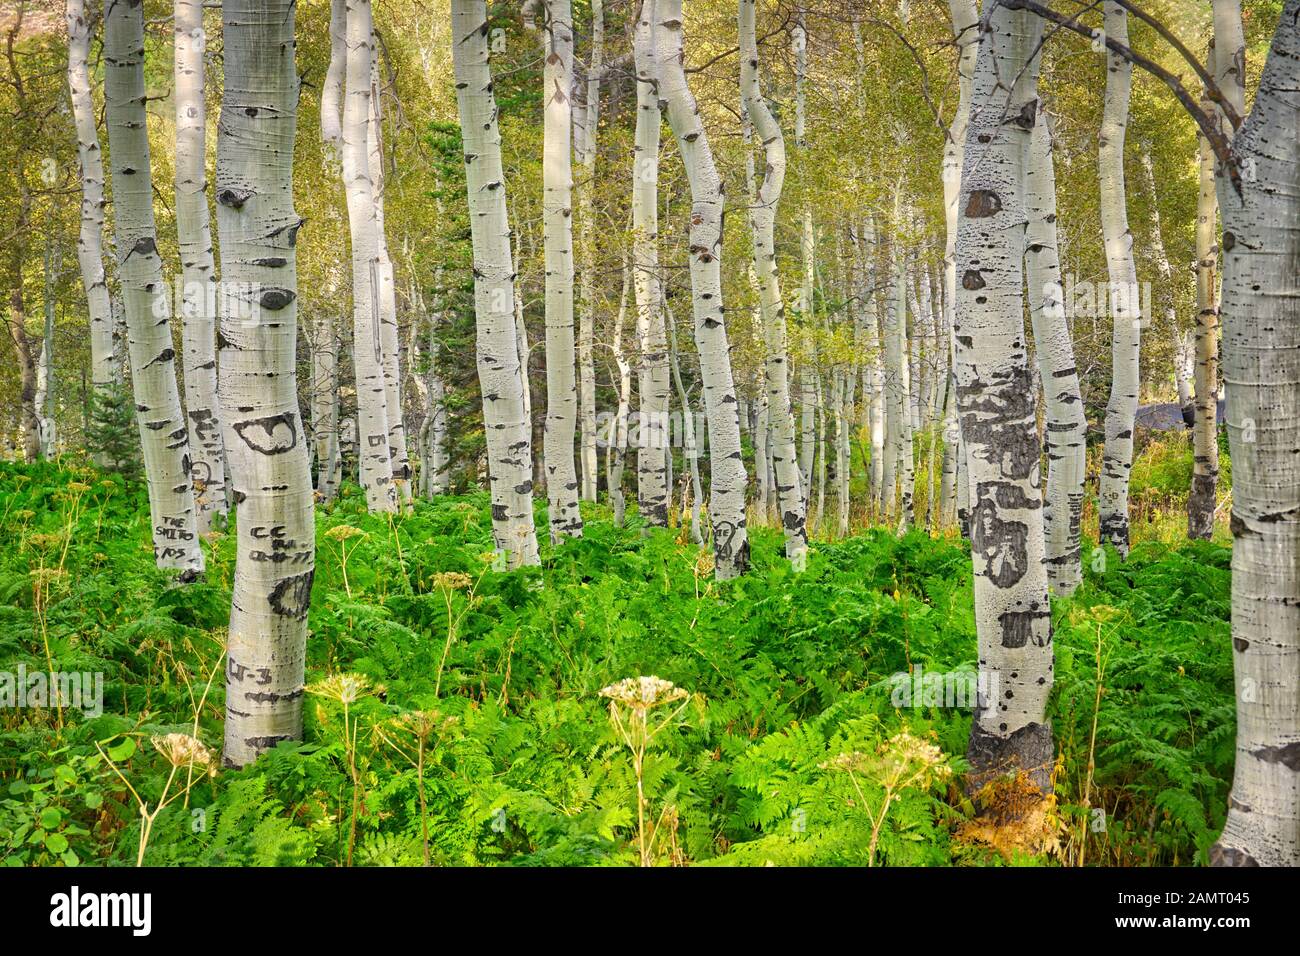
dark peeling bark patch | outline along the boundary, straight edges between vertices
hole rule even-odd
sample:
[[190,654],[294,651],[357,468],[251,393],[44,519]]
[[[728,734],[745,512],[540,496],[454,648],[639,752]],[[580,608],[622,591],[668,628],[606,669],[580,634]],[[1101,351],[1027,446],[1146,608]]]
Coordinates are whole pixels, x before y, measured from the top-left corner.
[[997,588],[1010,588],[1022,579],[1028,568],[1028,526],[1022,522],[1002,520],[992,499],[982,496],[971,513],[970,535],[975,559],[984,561],[984,573]]
[[291,411],[279,414],[233,423],[232,427],[236,434],[252,449],[267,455],[279,455],[297,446],[298,434],[295,415]]
[[279,581],[268,597],[268,602],[272,610],[278,615],[299,620],[304,618],[310,605],[310,596],[314,573],[314,569]]
[[1300,772],[1300,741],[1284,745],[1262,747],[1251,752],[1253,756],[1262,761],[1268,763],[1281,764],[1290,770]]
[[988,732],[976,721],[972,727],[966,756],[971,768],[967,778],[967,793],[976,793],[993,779],[1022,770],[1045,794],[1051,791],[1050,779],[1054,753],[1050,724],[1032,722],[1004,736]]
[[1222,237],[1222,247],[1224,252],[1229,252],[1236,246],[1236,238],[1234,233],[1224,230]]
[[[1044,619],[1050,620],[1050,612],[1043,610],[1031,611],[1007,611],[998,617],[1002,629],[1001,646],[1008,648],[1023,648],[1032,638],[1035,646],[1046,646],[1051,643],[1050,625],[1045,636],[1034,637],[1033,626],[1035,620]],[[1006,696],[1011,697],[1012,693],[1008,691]]]
[[1233,637],[1232,642],[1235,651],[1243,653],[1248,650],[1251,642],[1239,637]]
[[971,191],[965,211],[965,217],[970,218],[983,218],[990,217],[1001,211],[1002,205],[999,195],[990,190],[977,189]]
[[962,277],[962,288],[970,291],[974,291],[985,288],[986,284],[983,279],[979,271],[974,269],[965,271]]
[[218,203],[234,209],[240,209],[253,194],[252,191],[239,189],[232,187],[228,187],[219,191],[216,198]]
[[259,300],[261,306],[270,311],[279,311],[285,308],[294,301],[296,295],[292,290],[272,287],[263,290]]

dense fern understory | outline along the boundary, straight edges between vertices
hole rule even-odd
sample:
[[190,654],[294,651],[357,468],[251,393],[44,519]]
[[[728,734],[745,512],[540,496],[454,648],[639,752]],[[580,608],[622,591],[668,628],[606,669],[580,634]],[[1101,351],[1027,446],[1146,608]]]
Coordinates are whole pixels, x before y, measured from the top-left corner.
[[[1073,599],[1055,602],[1056,850],[1033,857],[990,844],[961,788],[970,712],[921,697],[897,708],[897,673],[975,670],[970,558],[962,542],[872,531],[838,542],[815,542],[805,574],[788,571],[776,530],[755,530],[753,573],[721,585],[683,531],[643,536],[635,518],[617,530],[605,509],[585,506],[586,536],[544,553],[543,567],[505,574],[491,570],[489,505],[484,495],[421,502],[405,517],[368,516],[358,488],[318,514],[318,562],[312,598],[304,743],[285,744],[246,770],[219,770],[155,737],[191,733],[213,748],[222,740],[222,646],[234,557],[234,534],[208,536],[206,578],[180,587],[153,566],[144,492],[88,469],[0,464],[0,670],[103,672],[103,714],[45,707],[0,710],[0,853],[8,864],[135,864],[142,846],[145,864],[451,865],[662,864],[1187,864],[1201,861],[1221,824],[1232,770],[1234,715],[1229,623],[1229,550],[1214,544],[1139,544],[1124,564],[1112,553],[1085,561],[1085,584]],[[600,690],[634,675],[657,675],[692,695],[650,711],[649,726],[664,722],[640,767],[645,797],[639,808],[633,758]]]

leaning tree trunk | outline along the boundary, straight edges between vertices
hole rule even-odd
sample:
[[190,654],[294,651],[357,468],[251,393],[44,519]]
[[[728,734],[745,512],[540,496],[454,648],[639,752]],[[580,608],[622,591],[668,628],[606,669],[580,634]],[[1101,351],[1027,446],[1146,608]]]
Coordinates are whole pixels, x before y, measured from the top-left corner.
[[637,98],[631,206],[633,251],[633,274],[639,354],[638,382],[639,408],[636,427],[638,509],[647,527],[667,527],[670,491],[666,463],[668,436],[669,400],[668,348],[663,313],[663,293],[658,251],[658,189],[661,116],[658,56],[654,35],[657,0],[642,0],[634,31]]
[[707,424],[710,466],[709,514],[714,536],[715,574],[721,580],[745,573],[750,565],[745,506],[747,476],[743,460],[737,405],[722,298],[721,267],[724,190],[695,101],[685,81],[682,0],[660,0],[655,18],[661,94],[667,102],[667,115],[681,154],[691,188],[692,202],[688,239],[693,310]]
[[94,103],[88,66],[91,24],[84,0],[67,0],[67,19],[69,38],[68,77],[71,105],[77,134],[82,194],[78,256],[83,285],[87,300],[90,335],[91,380],[97,395],[103,398],[120,379],[120,371],[116,362],[115,330],[103,259],[103,229],[105,201],[103,160],[96,127]]
[[806,506],[795,442],[795,426],[791,408],[786,320],[775,248],[775,219],[787,168],[783,134],[761,93],[755,19],[755,0],[739,0],[739,21],[741,88],[744,109],[763,146],[766,161],[763,178],[750,209],[754,264],[758,285],[761,322],[764,333],[767,410],[779,511],[785,538],[786,556],[799,571],[806,565],[807,547]]
[[225,453],[217,397],[215,265],[211,239],[206,172],[205,35],[202,0],[174,0],[175,214],[181,269],[182,364],[198,530],[206,532],[214,516],[227,513]]
[[[1045,709],[1054,677],[1040,486],[1040,451],[1029,361],[1024,341],[1023,264],[1026,216],[1021,190],[1037,107],[1036,65],[1030,61],[1041,31],[1038,19],[999,5],[984,19],[972,88],[972,109],[966,138],[956,248],[958,284],[955,303],[956,367],[959,406],[970,471],[971,531],[981,694],[970,735],[968,788],[974,791],[1004,772],[1023,771],[1043,792],[1049,791],[1054,749]],[[1005,77],[1017,78],[1009,91],[1001,83]]]
[[572,227],[572,134],[573,32],[570,0],[541,0],[544,13],[544,105],[543,208],[545,283],[546,411],[544,445],[549,522],[552,544],[566,537],[582,537],[583,526],[579,506],[579,483],[575,462],[578,393],[576,381],[574,318],[574,273]]
[[[1236,134],[1232,153],[1242,174],[1235,184],[1222,170],[1217,189],[1223,220],[1223,361],[1227,392],[1228,437],[1233,468],[1232,630],[1237,693],[1236,763],[1225,830],[1211,852],[1211,862],[1222,865],[1300,866],[1300,415],[1300,292],[1296,288],[1294,264],[1300,260],[1300,56],[1300,0],[1286,0],[1250,114]],[[1239,52],[1240,20],[1222,31],[1216,14],[1216,53],[1231,56],[1240,77],[1245,61]]]
[[[1099,147],[1100,207],[1109,282],[1113,361],[1111,390],[1105,418],[1105,437],[1098,506],[1100,540],[1110,542],[1125,557],[1129,547],[1129,483],[1133,454],[1133,435],[1139,392],[1140,308],[1132,238],[1127,221],[1124,164],[1124,147],[1132,80],[1132,65],[1121,55],[1107,50],[1108,69]],[[1105,0],[1104,28],[1107,38],[1128,46],[1127,9],[1114,0]]]
[[295,64],[295,0],[223,0],[224,88],[218,135],[217,190],[222,273],[220,396],[236,504],[238,544],[227,652],[225,764],[242,767],[282,741],[301,738],[307,623],[315,561],[313,500],[308,449],[298,403],[296,375],[297,304],[296,235],[302,222],[293,206],[292,169],[299,85]]
[[395,511],[397,504],[394,465],[390,450],[390,428],[379,296],[380,256],[369,148],[372,51],[373,36],[370,0],[346,0],[346,90],[342,121],[342,169],[349,219],[352,258],[353,352],[357,408],[357,439],[360,477],[370,511]]
[[106,119],[109,135],[118,263],[127,327],[131,373],[149,495],[155,557],[160,568],[181,569],[183,577],[192,577],[204,569],[198,536],[187,431],[182,412],[175,368],[175,353],[168,321],[169,303],[156,239],[145,103],[143,13],[140,0],[105,0]]
[[1080,537],[1086,463],[1086,425],[1072,343],[1064,305],[1057,241],[1057,208],[1051,137],[1045,113],[1039,110],[1031,137],[1025,186],[1028,217],[1025,258],[1032,330],[1046,406],[1048,477],[1043,513],[1048,581],[1054,593],[1069,596],[1081,581],[1081,550]]
[[465,164],[473,253],[477,339],[476,354],[488,455],[495,546],[510,567],[540,563],[532,507],[532,443],[530,423],[524,411],[524,386],[517,343],[514,310],[514,277],[497,111],[489,63],[487,10],[484,0],[452,0],[451,41]]

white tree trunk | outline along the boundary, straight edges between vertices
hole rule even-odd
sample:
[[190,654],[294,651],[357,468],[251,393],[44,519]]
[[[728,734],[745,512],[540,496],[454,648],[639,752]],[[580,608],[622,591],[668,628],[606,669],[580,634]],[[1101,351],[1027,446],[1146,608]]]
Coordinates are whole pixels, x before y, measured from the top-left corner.
[[347,0],[331,0],[330,29],[330,56],[320,95],[321,134],[328,162],[338,163],[343,146],[341,119],[341,109],[347,65]]
[[88,309],[90,335],[91,381],[97,393],[103,396],[111,386],[120,380],[114,322],[104,268],[103,229],[105,203],[103,158],[99,143],[88,63],[91,31],[91,24],[84,0],[68,0],[66,9],[69,38],[68,75],[72,112],[76,128],[82,193],[78,258]]
[[[1223,221],[1223,364],[1227,390],[1228,435],[1233,468],[1232,630],[1237,693],[1236,763],[1226,826],[1210,857],[1218,865],[1300,866],[1300,415],[1300,293],[1296,288],[1294,264],[1300,257],[1300,81],[1300,0],[1286,0],[1250,114],[1236,134],[1232,150],[1240,172],[1239,188],[1221,171],[1218,194]],[[1240,79],[1244,71],[1239,18],[1216,3],[1216,57],[1226,57]]]
[[105,28],[106,118],[109,136],[119,275],[123,294],[133,388],[147,480],[155,556],[159,567],[180,569],[186,578],[201,572],[204,564],[197,529],[188,439],[176,379],[175,354],[168,318],[170,310],[156,238],[145,103],[143,19],[142,5],[105,0]]
[[[1100,207],[1110,289],[1110,310],[1113,322],[1113,364],[1111,390],[1105,418],[1105,438],[1098,506],[1100,539],[1112,543],[1123,557],[1129,549],[1129,482],[1133,453],[1133,434],[1138,400],[1141,317],[1132,237],[1127,220],[1124,166],[1124,147],[1132,80],[1132,66],[1124,57],[1107,50],[1108,69],[1099,147]],[[1127,10],[1114,0],[1105,0],[1104,29],[1107,37],[1128,46]]]
[[530,423],[524,411],[524,386],[517,345],[514,309],[514,277],[497,111],[488,59],[488,26],[485,0],[452,0],[451,40],[464,154],[473,250],[477,336],[476,353],[486,435],[495,545],[509,567],[539,564],[532,504],[532,445]]
[[[1045,564],[1036,410],[1024,332],[1023,264],[1026,216],[1021,190],[1037,104],[1035,64],[1029,63],[1042,29],[1036,16],[999,6],[983,22],[972,88],[972,109],[966,138],[956,247],[958,284],[955,301],[956,368],[959,406],[970,471],[971,530],[981,695],[970,738],[968,790],[976,790],[1000,773],[1022,769],[1045,792],[1049,790],[1054,751],[1045,710],[1053,679],[1050,612]],[[1009,77],[1017,78],[1009,91],[1001,84]]]
[[339,342],[334,317],[328,313],[317,317],[312,327],[311,343],[312,372],[311,389],[312,430],[317,471],[316,490],[325,502],[331,501],[337,496],[342,476],[342,458],[339,436],[338,358]]
[[378,318],[381,342],[385,401],[387,417],[389,457],[398,499],[403,503],[409,503],[412,497],[411,474],[403,411],[402,378],[400,363],[400,332],[397,312],[395,275],[386,236],[384,200],[385,182],[382,143],[381,90],[378,77],[378,42],[372,37],[371,45],[372,51],[367,141],[367,160],[375,209],[374,216],[377,257]]
[[658,52],[654,36],[657,0],[642,0],[634,31],[634,51],[637,79],[637,100],[631,205],[633,244],[633,274],[639,356],[638,379],[639,406],[636,429],[638,509],[647,527],[668,527],[669,490],[666,464],[669,406],[669,374],[666,333],[662,309],[663,295],[658,249],[658,184],[661,117]]
[[585,100],[575,117],[574,149],[583,174],[578,186],[578,243],[580,252],[579,325],[578,353],[581,479],[583,500],[596,501],[598,493],[598,470],[596,388],[594,361],[595,304],[595,223],[594,196],[601,81],[604,67],[604,16],[602,0],[591,0],[592,34],[585,89]]
[[198,531],[207,531],[213,516],[227,513],[225,453],[217,399],[215,263],[212,248],[206,172],[205,35],[202,0],[174,0],[175,214],[181,269],[182,354],[185,396]]
[[748,571],[749,547],[746,523],[745,498],[747,479],[742,454],[737,406],[722,299],[721,265],[724,190],[694,98],[688,87],[684,67],[684,43],[681,0],[660,0],[655,17],[661,95],[666,99],[668,116],[690,183],[692,203],[688,236],[693,309],[708,432],[710,467],[709,513],[714,535],[715,575],[724,580]]
[[623,347],[623,331],[626,317],[629,289],[632,284],[632,270],[625,257],[623,268],[623,281],[619,309],[615,319],[612,348],[619,378],[617,411],[611,429],[607,461],[607,489],[616,527],[623,527],[626,503],[623,487],[624,464],[628,442],[632,369]]
[[1025,186],[1028,221],[1025,258],[1031,323],[1046,408],[1048,475],[1043,514],[1048,581],[1054,593],[1070,596],[1081,580],[1081,554],[1080,537],[1086,463],[1086,425],[1072,343],[1065,310],[1058,251],[1056,195],[1051,136],[1045,112],[1039,111],[1032,134]]
[[237,512],[238,546],[227,651],[225,764],[239,768],[282,741],[301,738],[307,626],[315,559],[313,499],[307,443],[299,409],[296,378],[297,296],[295,237],[302,222],[293,206],[292,167],[299,85],[294,53],[294,0],[225,0],[223,5],[224,89],[218,136],[217,188],[222,274],[220,397]]
[[[1217,276],[1219,249],[1216,241],[1218,213],[1215,161],[1208,141],[1203,135],[1199,139],[1200,173],[1196,234],[1197,254],[1197,317],[1195,347],[1193,433],[1194,466],[1188,504],[1188,537],[1209,540],[1213,532],[1218,479],[1219,311]],[[1245,46],[1238,0],[1219,0],[1214,5],[1214,38],[1210,44],[1207,67],[1239,116],[1244,113]],[[1223,134],[1231,140],[1234,130],[1222,112],[1212,111]],[[1216,52],[1221,43],[1228,52],[1224,57]],[[1201,103],[1208,110],[1213,110],[1206,95]]]
[[380,265],[379,237],[369,154],[371,79],[373,33],[370,0],[346,0],[346,89],[342,119],[342,167],[351,236],[353,312],[353,351],[357,407],[357,431],[360,478],[370,511],[393,511],[397,505],[394,466],[390,450],[390,428],[379,289]]
[[[763,145],[765,160],[764,175],[750,208],[754,269],[759,291],[759,308],[764,339],[766,400],[775,482],[787,557],[798,571],[806,565],[807,547],[806,504],[795,444],[795,429],[789,389],[789,358],[785,312],[775,248],[775,221],[786,172],[786,158],[783,134],[761,93],[755,19],[755,0],[739,0],[739,22],[741,89],[744,110]],[[766,492],[760,485],[760,496]]]
[[575,461],[578,397],[575,362],[574,307],[574,271],[572,229],[572,140],[573,32],[570,0],[542,0],[544,59],[543,90],[544,147],[543,166],[543,200],[546,338],[546,410],[544,451],[550,532],[552,544],[566,537],[582,537],[582,520],[579,508],[579,483]]

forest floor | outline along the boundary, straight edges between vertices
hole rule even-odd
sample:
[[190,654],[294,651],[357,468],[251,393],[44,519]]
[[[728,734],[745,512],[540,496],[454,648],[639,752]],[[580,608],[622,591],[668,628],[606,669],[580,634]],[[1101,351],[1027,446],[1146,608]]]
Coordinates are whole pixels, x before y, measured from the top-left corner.
[[[586,537],[544,550],[542,567],[502,575],[491,570],[488,501],[484,494],[419,502],[403,517],[369,516],[358,488],[318,514],[318,558],[311,611],[304,742],[282,746],[242,771],[205,766],[206,754],[162,736],[185,733],[220,751],[224,642],[234,561],[234,534],[207,536],[205,578],[181,587],[153,567],[144,491],[86,468],[0,464],[0,693],[15,693],[15,675],[56,672],[102,674],[102,714],[92,696],[61,711],[27,697],[0,708],[0,854],[8,864],[252,864],[339,865],[614,864],[1163,865],[1201,863],[1223,820],[1235,749],[1228,548],[1159,540],[1178,520],[1154,504],[1128,561],[1085,544],[1085,582],[1073,598],[1053,601],[1056,666],[1051,712],[1058,752],[1047,850],[1027,854],[975,826],[962,783],[976,660],[970,556],[960,541],[869,530],[842,541],[816,541],[805,574],[786,567],[778,531],[754,529],[752,574],[720,585],[681,529],[643,536],[635,516],[620,530],[603,507],[585,507]],[[635,760],[636,714],[601,689],[638,675],[658,675],[686,693],[659,692],[644,760]]]

